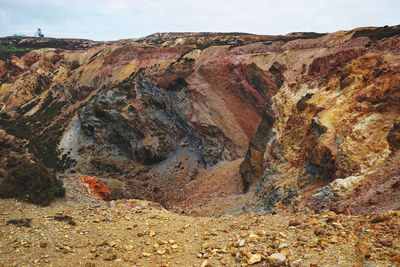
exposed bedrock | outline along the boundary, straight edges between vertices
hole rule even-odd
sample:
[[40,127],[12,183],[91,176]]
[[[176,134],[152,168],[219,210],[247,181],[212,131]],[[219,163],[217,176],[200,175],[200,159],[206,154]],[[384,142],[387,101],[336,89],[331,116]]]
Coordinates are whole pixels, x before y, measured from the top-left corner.
[[[259,210],[269,210],[290,207],[294,210],[309,208],[316,210],[327,209],[343,212],[358,212],[381,211],[400,208],[399,198],[395,197],[396,180],[399,180],[398,167],[394,164],[399,145],[399,116],[400,68],[396,62],[399,58],[399,50],[384,44],[390,44],[391,40],[386,40],[373,45],[369,52],[363,48],[345,48],[335,47],[334,52],[312,60],[308,72],[303,72],[293,77],[286,75],[287,81],[272,99],[273,103],[269,105],[257,132],[250,141],[249,150],[241,167],[243,181],[256,192],[255,208]],[[373,196],[379,188],[385,188],[377,193],[379,197]],[[356,205],[365,205],[357,211]],[[388,175],[384,175],[381,169],[385,169]],[[365,192],[366,196],[359,198]],[[389,183],[395,184],[390,188]]]
[[331,209],[342,212],[366,212],[400,208],[398,163],[400,143],[400,45],[399,26],[380,28],[365,28],[327,34],[299,33],[282,36],[262,36],[245,34],[185,33],[156,34],[137,40],[122,40],[114,42],[95,42],[84,40],[61,40],[38,46],[34,40],[6,39],[16,47],[27,49],[24,53],[13,55],[3,54],[0,63],[0,123],[3,139],[16,144],[9,157],[1,161],[3,173],[13,158],[32,156],[58,171],[98,177],[111,188],[111,198],[129,197],[152,200],[179,211],[206,214],[251,210],[262,211],[315,209]]

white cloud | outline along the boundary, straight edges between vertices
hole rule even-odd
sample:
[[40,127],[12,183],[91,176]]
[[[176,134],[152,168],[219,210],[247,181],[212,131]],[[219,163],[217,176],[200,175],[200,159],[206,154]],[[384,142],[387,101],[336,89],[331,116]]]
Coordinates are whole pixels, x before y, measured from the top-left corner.
[[295,31],[306,31],[329,32],[339,30],[372,25],[379,26],[400,24],[400,9],[399,0],[291,0],[204,0],[200,1],[186,0],[88,0],[0,0],[0,37],[14,33],[33,34],[37,27],[41,27],[46,35],[57,37],[83,37],[98,40],[113,40],[121,38],[138,37],[147,35],[155,32],[176,31],[237,31],[264,34],[284,34]]

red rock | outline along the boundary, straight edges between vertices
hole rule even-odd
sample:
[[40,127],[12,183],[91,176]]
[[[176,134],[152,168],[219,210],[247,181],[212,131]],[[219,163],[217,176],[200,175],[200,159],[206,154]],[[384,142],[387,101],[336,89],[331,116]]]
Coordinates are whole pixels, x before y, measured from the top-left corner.
[[394,256],[393,256],[391,260],[393,264],[398,265],[400,265],[400,255],[396,255]]
[[367,247],[362,241],[358,240],[356,244],[356,251],[360,254],[364,256],[365,258],[369,258],[371,256],[371,252],[370,251]]
[[110,193],[110,188],[99,179],[96,177],[92,176],[88,176],[77,174],[76,173],[76,177],[81,181],[87,185],[86,188],[88,192],[93,194],[97,196],[101,199],[105,201],[108,201],[112,199],[110,199],[111,191]]
[[383,239],[379,239],[379,242],[383,245],[388,247],[392,246],[392,240],[387,238],[381,238]]

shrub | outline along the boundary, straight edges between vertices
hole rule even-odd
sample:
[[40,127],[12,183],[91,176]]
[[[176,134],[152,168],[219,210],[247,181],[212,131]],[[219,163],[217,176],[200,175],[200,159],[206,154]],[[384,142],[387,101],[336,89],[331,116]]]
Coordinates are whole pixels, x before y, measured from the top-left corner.
[[0,185],[0,197],[5,198],[15,197],[26,201],[32,203],[45,206],[50,204],[56,197],[61,197],[65,196],[65,190],[61,182],[56,178],[57,177],[41,164],[37,163],[30,163],[26,162],[19,165],[13,170],[10,173],[3,181]]

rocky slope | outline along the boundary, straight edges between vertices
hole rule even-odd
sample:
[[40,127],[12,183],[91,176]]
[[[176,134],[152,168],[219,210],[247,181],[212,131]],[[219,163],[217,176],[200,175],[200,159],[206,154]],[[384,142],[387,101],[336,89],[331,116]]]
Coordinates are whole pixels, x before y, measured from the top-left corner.
[[[6,135],[19,140],[32,156],[60,172],[97,176],[111,187],[111,198],[135,198],[151,200],[176,210],[198,214],[214,214],[245,210],[269,211],[274,209],[333,209],[338,212],[363,212],[393,210],[400,208],[398,164],[400,67],[399,26],[379,28],[366,28],[329,34],[297,33],[284,36],[261,36],[237,33],[224,34],[212,33],[187,34],[183,33],[155,34],[141,39],[102,43],[75,40],[49,44],[19,57],[5,55],[0,62],[0,96],[1,102],[0,125]],[[5,40],[18,44],[35,40]],[[9,169],[1,165],[1,174],[6,174]]]

